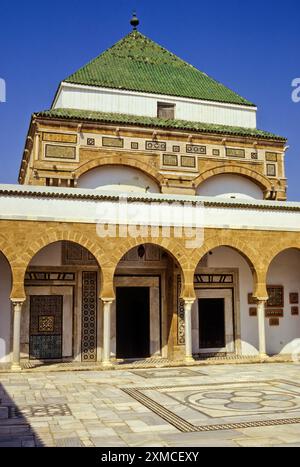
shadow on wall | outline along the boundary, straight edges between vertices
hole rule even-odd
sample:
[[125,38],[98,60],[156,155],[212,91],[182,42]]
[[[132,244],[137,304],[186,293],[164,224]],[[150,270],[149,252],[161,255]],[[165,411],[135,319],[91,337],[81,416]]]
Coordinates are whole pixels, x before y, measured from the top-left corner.
[[[35,432],[27,418],[29,416],[33,416],[38,415],[38,407],[30,406],[26,406],[22,407],[17,405],[12,399],[0,382],[0,448],[5,447],[43,447],[44,445],[42,441]],[[21,389],[20,381],[14,381],[14,377],[10,375],[9,378],[9,384],[10,384]]]

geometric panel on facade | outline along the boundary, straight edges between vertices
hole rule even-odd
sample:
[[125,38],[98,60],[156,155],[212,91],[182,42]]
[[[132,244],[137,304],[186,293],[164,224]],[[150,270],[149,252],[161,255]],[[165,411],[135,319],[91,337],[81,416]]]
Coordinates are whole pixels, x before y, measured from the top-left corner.
[[244,149],[240,149],[226,148],[226,153],[227,157],[232,157],[245,158],[245,151]]
[[48,158],[70,159],[76,159],[76,149],[75,147],[67,146],[51,145],[47,144],[45,150],[45,157]]
[[267,286],[267,290],[269,298],[266,305],[269,308],[276,307],[283,308],[284,306],[284,290],[283,286]]
[[298,316],[299,314],[299,308],[298,306],[295,306],[291,307],[291,315],[294,316]]
[[274,164],[267,164],[267,176],[274,177],[276,176],[276,165]]
[[86,249],[79,244],[67,241],[62,241],[62,265],[97,265],[97,262],[93,255]]
[[52,295],[50,296],[40,295],[42,296],[30,296],[30,357],[37,359],[60,359],[62,356],[62,342],[63,310],[63,296]]
[[177,167],[178,165],[178,159],[177,155],[172,155],[164,154],[163,157],[163,165],[166,166],[170,166]]
[[43,136],[43,141],[52,142],[72,143],[78,144],[77,143],[77,134],[72,134],[52,133],[45,133],[44,131]]
[[146,150],[164,151],[166,151],[166,146],[167,148],[166,142],[156,141],[146,141],[145,146]]
[[224,430],[239,430],[249,428],[300,424],[300,387],[288,381],[278,380],[271,381],[257,381],[245,382],[200,384],[130,388],[121,388],[125,393],[181,432],[210,432]]
[[284,312],[283,309],[271,309],[267,308],[265,311],[265,316],[268,318],[282,318],[284,316]]
[[97,294],[97,271],[82,272],[82,322],[81,353],[82,361],[86,362],[97,361],[97,302],[98,301]]
[[182,167],[191,168],[195,168],[196,166],[196,159],[195,157],[187,156],[181,156],[181,165]]
[[53,333],[54,331],[54,323],[55,319],[54,316],[39,316],[38,329],[40,333],[50,332]]
[[278,160],[278,154],[273,152],[266,152],[266,161],[273,162],[277,162]]
[[106,147],[114,147],[123,148],[124,146],[124,140],[120,138],[104,137],[102,139],[102,145]]
[[291,293],[289,294],[290,304],[299,304],[299,293]]
[[197,145],[190,144],[186,145],[186,152],[190,154],[200,154],[205,155],[206,153],[206,146],[202,146],[198,145]]

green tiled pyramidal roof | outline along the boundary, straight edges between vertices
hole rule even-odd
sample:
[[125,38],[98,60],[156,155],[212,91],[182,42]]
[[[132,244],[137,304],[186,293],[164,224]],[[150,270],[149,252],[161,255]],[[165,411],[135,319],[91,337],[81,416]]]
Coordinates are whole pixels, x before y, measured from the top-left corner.
[[107,113],[92,111],[72,109],[53,109],[44,111],[34,114],[35,117],[54,118],[96,122],[126,124],[130,125],[152,127],[166,129],[175,129],[186,131],[193,131],[226,135],[243,136],[270,139],[281,141],[286,141],[286,138],[276,135],[272,133],[256,129],[212,124],[182,120],[168,120],[151,117],[147,117],[123,114],[111,113]]
[[212,101],[250,106],[255,106],[250,102],[165,49],[137,31],[133,31],[109,49],[66,79],[65,82],[76,84],[135,91]]

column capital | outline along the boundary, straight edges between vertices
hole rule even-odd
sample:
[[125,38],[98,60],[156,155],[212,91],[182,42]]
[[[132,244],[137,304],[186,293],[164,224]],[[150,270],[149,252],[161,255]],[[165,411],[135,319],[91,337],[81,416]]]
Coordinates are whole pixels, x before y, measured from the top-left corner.
[[25,300],[23,299],[11,299],[11,302],[13,306],[15,312],[21,312],[22,310],[23,305],[25,302]]
[[103,304],[111,304],[109,305],[113,304],[114,300],[115,302],[115,299],[109,298],[100,298],[101,301],[102,299]]

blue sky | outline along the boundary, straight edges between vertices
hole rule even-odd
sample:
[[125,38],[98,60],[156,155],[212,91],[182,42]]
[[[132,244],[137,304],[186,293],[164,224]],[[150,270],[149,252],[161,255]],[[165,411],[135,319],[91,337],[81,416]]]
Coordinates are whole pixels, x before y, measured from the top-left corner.
[[114,43],[130,31],[129,22],[132,10],[136,9],[141,22],[140,31],[258,105],[258,127],[288,137],[290,148],[287,154],[287,176],[289,180],[289,200],[300,200],[300,103],[296,104],[291,99],[291,81],[300,76],[300,0],[287,0],[278,3],[272,0],[254,0],[242,2],[238,0],[204,2],[197,0],[95,0],[42,1],[32,0],[21,2],[1,0],[0,9],[0,78],[5,79],[7,84],[7,102],[0,105],[0,183],[15,183],[31,114],[36,111],[49,108],[59,82]]

